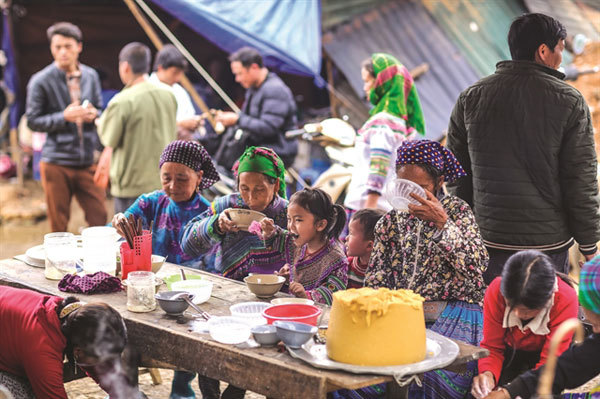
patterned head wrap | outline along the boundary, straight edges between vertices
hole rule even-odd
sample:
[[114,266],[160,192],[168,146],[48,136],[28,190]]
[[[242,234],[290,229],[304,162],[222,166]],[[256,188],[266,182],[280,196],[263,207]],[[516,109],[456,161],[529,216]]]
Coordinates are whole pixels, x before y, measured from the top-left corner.
[[257,147],[253,146],[247,148],[234,165],[232,169],[237,178],[242,172],[257,172],[275,178],[279,179],[279,190],[278,195],[286,200],[285,170],[283,162],[277,154],[272,149],[264,147]]
[[595,313],[600,314],[600,254],[583,265],[580,275],[579,288],[579,299],[581,306]]
[[220,179],[219,175],[208,153],[204,147],[198,143],[190,141],[176,140],[167,145],[160,158],[159,165],[159,169],[166,162],[173,162],[182,164],[197,172],[201,170],[204,172],[199,187],[201,190],[211,186]]
[[398,147],[397,152],[396,167],[408,164],[427,164],[434,167],[443,173],[445,182],[452,182],[463,176],[466,176],[466,173],[455,157],[453,153],[436,141],[426,140],[417,140],[413,141],[405,141]]
[[[375,106],[370,112],[371,116],[381,112],[386,112],[406,120],[419,134],[424,135],[425,129],[420,103],[413,79],[408,69],[393,56],[385,53],[375,53],[371,57],[375,78],[373,89],[369,92],[369,101]],[[420,115],[420,117],[413,117],[413,115]],[[412,111],[409,116],[409,107]]]

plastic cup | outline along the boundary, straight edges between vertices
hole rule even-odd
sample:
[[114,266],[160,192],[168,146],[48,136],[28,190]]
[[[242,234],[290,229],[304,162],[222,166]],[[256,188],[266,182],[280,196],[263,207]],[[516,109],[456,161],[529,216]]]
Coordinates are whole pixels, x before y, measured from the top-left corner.
[[116,258],[115,254],[116,242],[116,231],[113,227],[101,226],[84,228],[82,232],[83,250],[83,269],[86,274],[91,274],[99,271],[103,271],[111,275],[116,275]]
[[45,265],[45,278],[52,280],[60,280],[67,274],[72,274],[76,273],[76,264],[77,258],[75,237],[72,233],[64,232],[48,233],[44,237]]

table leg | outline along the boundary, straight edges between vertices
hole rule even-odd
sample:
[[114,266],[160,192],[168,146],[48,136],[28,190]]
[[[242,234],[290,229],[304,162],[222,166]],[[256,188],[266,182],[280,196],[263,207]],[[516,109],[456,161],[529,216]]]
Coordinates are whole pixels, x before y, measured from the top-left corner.
[[408,399],[408,386],[401,387],[394,381],[386,383],[386,392],[385,399]]

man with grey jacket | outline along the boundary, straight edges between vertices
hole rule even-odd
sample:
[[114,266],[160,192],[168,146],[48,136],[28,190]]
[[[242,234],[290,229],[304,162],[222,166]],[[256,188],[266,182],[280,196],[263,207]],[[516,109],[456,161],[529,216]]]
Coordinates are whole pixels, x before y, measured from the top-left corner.
[[576,240],[582,253],[589,261],[598,252],[596,243],[600,240],[600,199],[598,193],[597,164],[590,113],[583,97],[577,90],[563,81],[565,75],[557,70],[562,60],[566,30],[560,22],[544,14],[527,14],[515,19],[509,30],[508,39],[512,60],[499,62],[495,73],[481,80],[461,93],[452,113],[448,131],[448,145],[469,175],[459,180],[451,189],[472,206],[490,256],[489,266],[484,278],[487,283],[500,274],[507,258],[516,251],[527,249],[541,250],[551,256],[558,271],[569,272],[568,249]]
[[58,22],[46,30],[54,62],[32,76],[28,84],[26,113],[29,128],[35,131],[48,133],[43,147],[40,168],[42,184],[44,188],[51,231],[67,231],[72,196],[74,195],[84,211],[87,223],[91,226],[106,224],[107,214],[104,203],[105,197],[104,190],[93,184],[93,150],[99,142],[94,122],[102,106],[101,87],[97,73],[91,68],[78,62],[78,58],[82,48],[82,35],[79,27],[67,22]]

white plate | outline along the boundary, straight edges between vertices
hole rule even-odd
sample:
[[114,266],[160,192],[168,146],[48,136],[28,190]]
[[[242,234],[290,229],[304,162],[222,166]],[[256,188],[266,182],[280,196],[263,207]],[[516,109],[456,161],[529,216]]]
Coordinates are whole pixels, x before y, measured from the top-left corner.
[[[30,248],[25,252],[25,255],[31,264],[40,267],[45,267],[45,253],[44,246],[45,245],[41,244]],[[78,246],[75,250],[76,256],[77,254],[77,259],[83,259],[83,248]]]
[[459,354],[459,348],[457,344],[448,338],[441,335],[430,330],[426,330],[426,358],[420,362],[395,366],[361,366],[338,362],[332,360],[328,357],[325,344],[317,344],[311,339],[299,349],[287,348],[291,356],[302,360],[318,368],[341,370],[357,374],[367,374],[392,375],[396,378],[401,378],[406,375],[419,374],[428,371],[445,367],[452,363]]
[[25,254],[31,265],[39,267],[45,267],[45,253],[43,244],[32,247],[27,250]]

